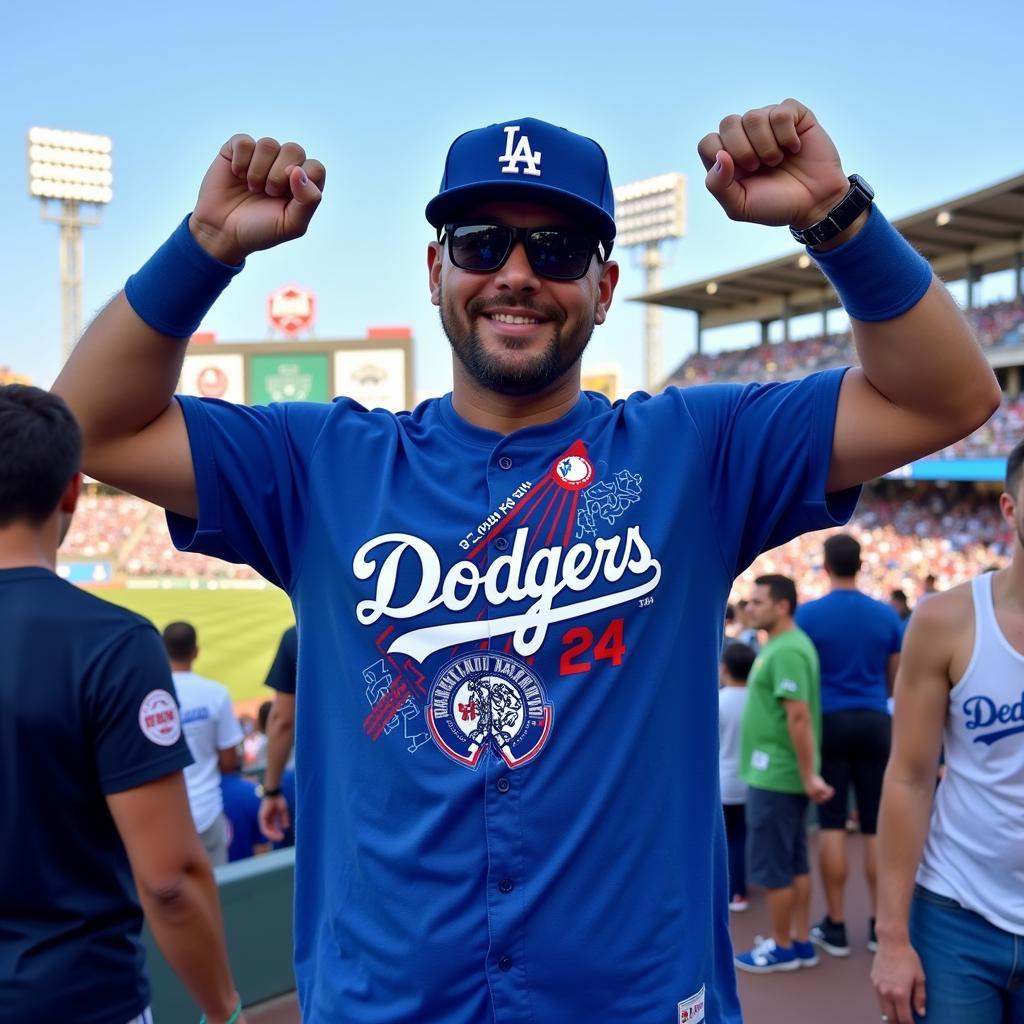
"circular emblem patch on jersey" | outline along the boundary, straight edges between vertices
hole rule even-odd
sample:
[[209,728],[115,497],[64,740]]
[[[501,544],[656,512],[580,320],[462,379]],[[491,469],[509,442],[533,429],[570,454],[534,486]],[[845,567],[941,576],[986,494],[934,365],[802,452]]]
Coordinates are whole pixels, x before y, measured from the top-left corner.
[[479,651],[455,658],[440,671],[429,691],[426,717],[432,737],[443,752],[461,764],[475,769],[488,746],[511,768],[518,767],[535,757],[547,742],[553,722],[553,711],[538,677],[528,665],[513,656],[490,651]]
[[581,455],[569,454],[557,461],[552,470],[555,481],[562,487],[572,490],[579,490],[587,486],[593,479],[593,468],[588,459]]
[[177,704],[172,695],[164,689],[156,689],[147,694],[139,709],[139,724],[143,733],[151,742],[163,746],[170,746],[177,742],[181,734],[181,723]]

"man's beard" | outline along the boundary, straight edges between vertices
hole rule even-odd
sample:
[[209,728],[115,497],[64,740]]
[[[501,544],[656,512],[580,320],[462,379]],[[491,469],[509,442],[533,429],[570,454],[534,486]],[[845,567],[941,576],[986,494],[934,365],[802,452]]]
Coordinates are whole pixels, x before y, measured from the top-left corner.
[[[520,299],[514,304],[500,298],[488,300],[477,299],[470,302],[466,311],[470,326],[463,325],[457,312],[448,308],[443,290],[440,297],[439,309],[442,326],[456,356],[468,374],[485,389],[507,395],[528,395],[542,392],[564,375],[581,357],[588,344],[595,325],[593,313],[581,320],[571,332],[563,333],[565,318],[562,311]],[[506,365],[500,356],[487,351],[477,331],[471,323],[489,308],[516,309],[524,316],[535,313],[545,317],[554,329],[553,336],[543,350],[528,362],[518,361],[515,366]],[[508,347],[515,352],[514,342]]]

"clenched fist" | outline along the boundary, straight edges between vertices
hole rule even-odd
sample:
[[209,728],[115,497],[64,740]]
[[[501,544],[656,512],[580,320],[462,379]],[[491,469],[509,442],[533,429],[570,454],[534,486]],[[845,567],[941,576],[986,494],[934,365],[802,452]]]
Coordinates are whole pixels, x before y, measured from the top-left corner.
[[741,116],[732,114],[722,120],[718,131],[707,134],[700,142],[697,150],[706,169],[706,186],[731,219],[775,226],[807,227],[823,218],[844,196],[850,187],[834,145],[807,106],[792,98],[781,103],[751,110]]
[[268,248],[303,235],[321,199],[326,175],[325,169],[319,161],[307,158],[304,149],[295,143],[280,143],[267,137],[256,141],[248,135],[237,134],[224,144],[203,179],[195,209],[189,220],[189,227],[194,237],[207,252],[226,263],[236,264],[253,252]]

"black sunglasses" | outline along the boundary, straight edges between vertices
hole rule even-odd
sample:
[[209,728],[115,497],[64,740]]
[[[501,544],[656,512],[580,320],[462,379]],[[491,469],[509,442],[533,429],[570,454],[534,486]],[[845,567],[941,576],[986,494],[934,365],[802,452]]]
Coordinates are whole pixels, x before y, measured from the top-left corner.
[[496,224],[459,223],[444,225],[449,256],[454,266],[467,271],[488,273],[496,271],[504,265],[517,243],[523,243],[530,266],[540,276],[554,280],[568,281],[580,279],[586,274],[594,253],[601,253],[601,258],[606,259],[611,247],[585,230],[571,227],[551,227],[527,228]]

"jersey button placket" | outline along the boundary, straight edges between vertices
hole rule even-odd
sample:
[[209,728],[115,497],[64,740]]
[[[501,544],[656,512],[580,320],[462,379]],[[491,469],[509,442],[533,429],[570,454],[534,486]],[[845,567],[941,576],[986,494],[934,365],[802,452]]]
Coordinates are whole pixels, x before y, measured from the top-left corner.
[[[484,817],[488,864],[486,895],[490,938],[487,972],[496,1024],[536,1024],[530,1007],[525,958],[525,895],[521,887],[525,884],[520,769],[512,771],[493,748],[484,753],[481,768],[485,772]],[[522,459],[501,451],[491,455],[488,476],[490,510],[498,510],[526,478]],[[494,525],[487,547],[488,561],[510,550],[515,523],[505,523],[506,513]],[[503,651],[508,637],[491,637],[491,650]],[[508,614],[509,608],[487,606],[487,618]]]

